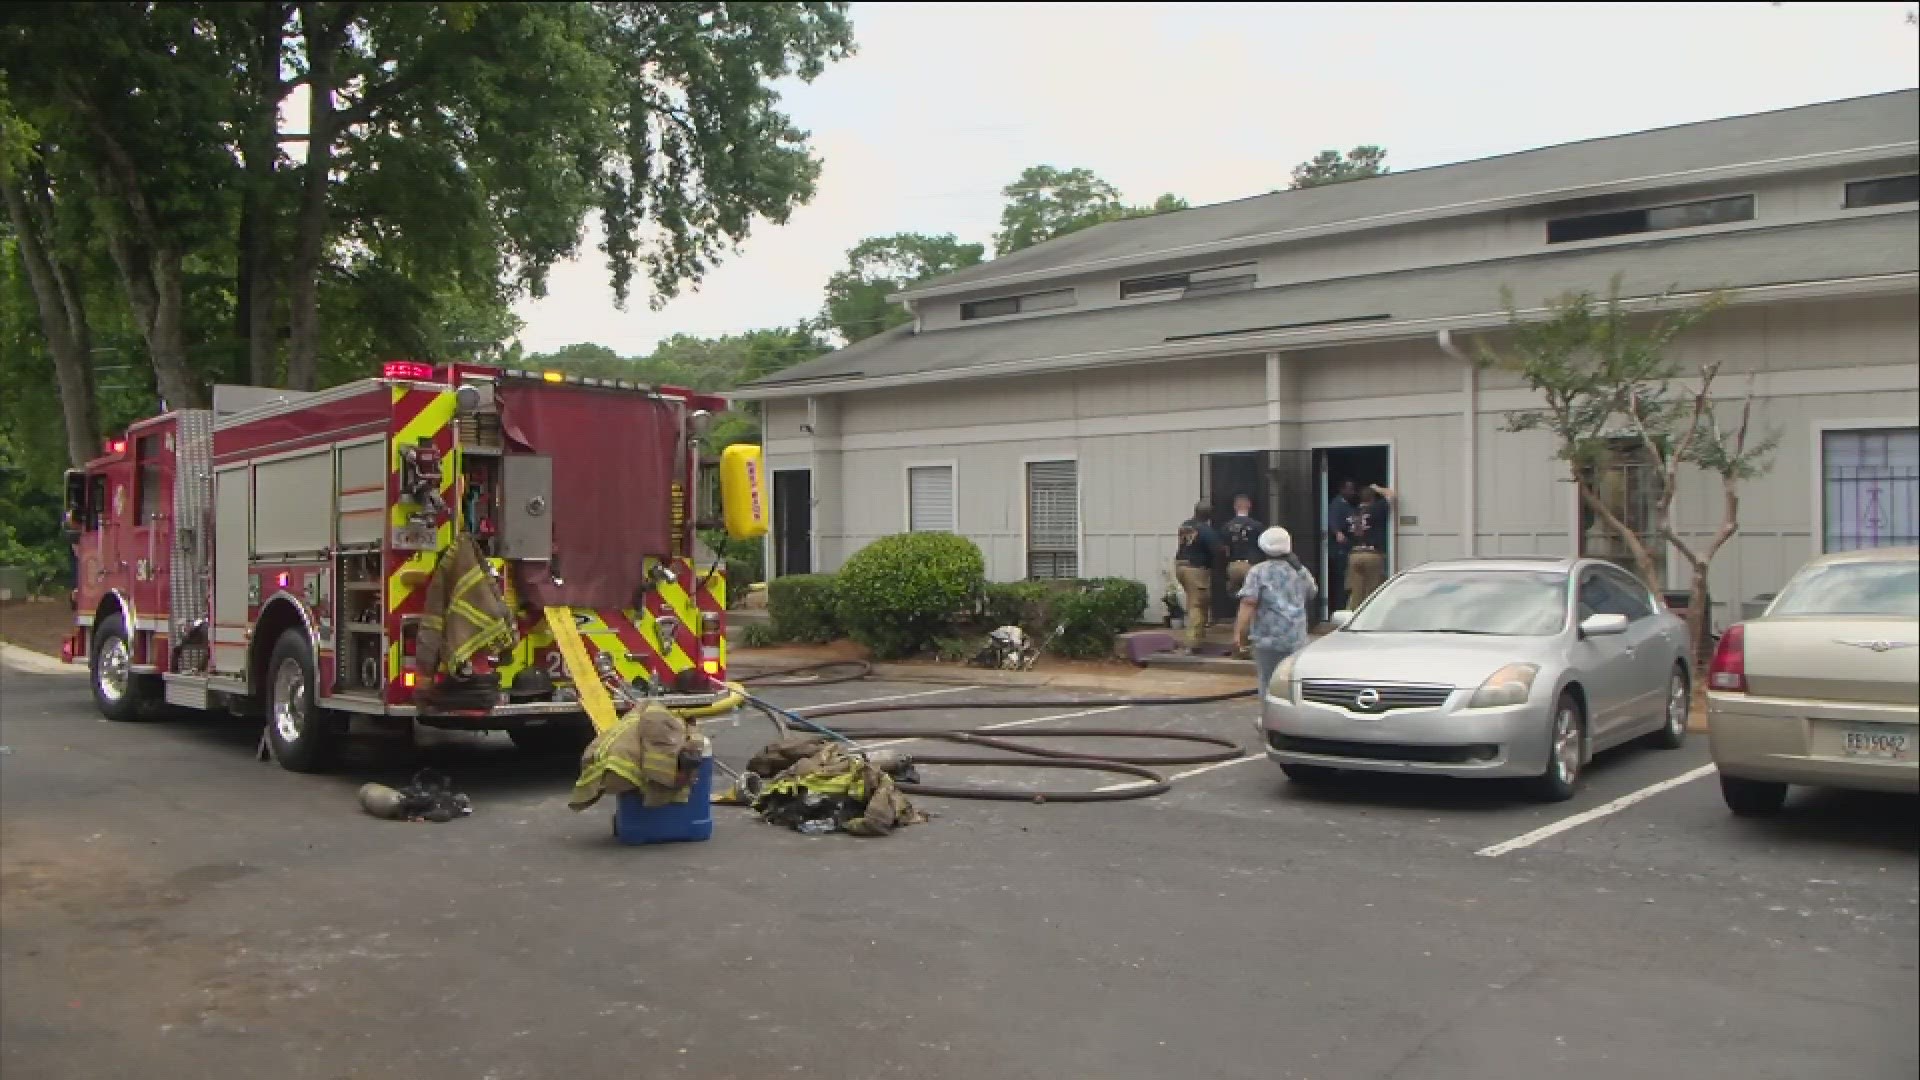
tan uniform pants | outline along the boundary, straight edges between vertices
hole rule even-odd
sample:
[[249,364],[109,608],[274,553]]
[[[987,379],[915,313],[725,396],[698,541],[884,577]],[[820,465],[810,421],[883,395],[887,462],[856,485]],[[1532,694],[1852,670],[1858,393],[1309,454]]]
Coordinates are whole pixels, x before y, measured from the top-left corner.
[[1381,552],[1368,550],[1354,550],[1348,555],[1346,582],[1348,589],[1348,610],[1358,609],[1366,598],[1383,583],[1385,575],[1385,560]]
[[1227,572],[1227,579],[1232,593],[1237,596],[1249,573],[1252,563],[1246,560],[1236,560],[1229,564]]
[[1211,586],[1211,573],[1209,569],[1180,564],[1176,568],[1176,577],[1183,591],[1186,609],[1186,638],[1189,647],[1197,647],[1203,640],[1210,618]]

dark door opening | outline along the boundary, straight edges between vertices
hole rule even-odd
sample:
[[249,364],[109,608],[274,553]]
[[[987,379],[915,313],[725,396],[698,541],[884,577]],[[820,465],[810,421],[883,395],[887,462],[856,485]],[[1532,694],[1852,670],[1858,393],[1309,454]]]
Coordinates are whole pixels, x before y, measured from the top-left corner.
[[[1253,451],[1202,455],[1202,497],[1212,504],[1214,524],[1219,528],[1232,517],[1235,495],[1246,494],[1252,502],[1252,516],[1267,526],[1282,526],[1290,532],[1295,553],[1309,569],[1317,565],[1321,541],[1316,523],[1316,491],[1307,451]],[[1229,588],[1224,566],[1214,573],[1213,612],[1216,619],[1232,620],[1238,601]]]
[[[1319,569],[1322,588],[1318,615],[1325,619],[1332,611],[1348,607],[1348,593],[1345,569],[1346,547],[1332,533],[1329,527],[1333,499],[1338,497],[1343,483],[1352,482],[1357,491],[1372,483],[1392,488],[1390,448],[1384,445],[1315,448],[1313,470],[1318,480],[1317,528],[1325,537]],[[1385,552],[1389,574],[1393,571],[1395,554],[1392,549],[1392,527],[1389,523],[1389,542]]]
[[[1202,457],[1201,498],[1211,504],[1213,525],[1224,537],[1224,525],[1233,517],[1235,497],[1246,494],[1253,502],[1252,516],[1263,522],[1271,522],[1267,480],[1264,474],[1264,451],[1209,453]],[[1211,596],[1211,614],[1215,622],[1233,619],[1238,602],[1230,591],[1226,565],[1218,565],[1214,568]]]
[[773,511],[773,542],[775,561],[774,576],[784,576],[811,573],[811,528],[812,508],[810,474],[809,470],[780,470],[774,472]]

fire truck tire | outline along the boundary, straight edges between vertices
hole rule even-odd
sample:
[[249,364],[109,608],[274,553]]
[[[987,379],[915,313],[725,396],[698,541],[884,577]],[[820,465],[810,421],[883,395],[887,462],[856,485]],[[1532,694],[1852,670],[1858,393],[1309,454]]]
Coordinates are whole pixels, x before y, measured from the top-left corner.
[[291,629],[281,635],[268,661],[264,694],[267,732],[275,760],[288,771],[307,773],[321,771],[333,763],[339,748],[340,736],[332,717],[318,708],[314,701],[315,666],[312,648],[301,630]]
[[89,667],[91,689],[98,709],[107,719],[117,722],[129,722],[148,719],[156,715],[157,694],[153,679],[131,672],[132,647],[124,616],[116,613],[99,624],[94,635]]
[[552,723],[540,726],[510,728],[507,734],[521,752],[534,756],[566,756],[579,757],[594,738],[595,732],[589,723]]

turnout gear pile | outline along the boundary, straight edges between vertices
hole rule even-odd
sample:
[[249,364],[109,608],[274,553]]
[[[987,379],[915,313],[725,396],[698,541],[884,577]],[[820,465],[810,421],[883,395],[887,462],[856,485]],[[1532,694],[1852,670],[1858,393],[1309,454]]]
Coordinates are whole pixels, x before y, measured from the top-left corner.
[[991,632],[986,643],[970,662],[975,666],[1003,670],[1030,670],[1040,655],[1040,648],[1022,628],[1014,625],[1004,625]]
[[440,771],[429,768],[418,771],[408,785],[399,789],[376,783],[365,784],[359,789],[358,798],[364,810],[372,816],[392,820],[445,822],[472,813],[471,801],[467,795],[453,791],[451,779]]
[[649,701],[642,707],[629,710],[616,724],[597,735],[582,756],[582,770],[568,805],[576,811],[590,807],[604,796],[638,792],[644,806],[650,808],[687,802],[708,748],[705,737],[693,731],[687,723],[658,701]]
[[748,763],[749,772],[768,778],[751,806],[765,821],[808,833],[843,831],[858,836],[883,836],[898,828],[928,820],[898,789],[889,768],[905,782],[918,781],[910,757],[873,755],[869,758],[849,753],[845,745],[819,736],[789,736],[765,748]]

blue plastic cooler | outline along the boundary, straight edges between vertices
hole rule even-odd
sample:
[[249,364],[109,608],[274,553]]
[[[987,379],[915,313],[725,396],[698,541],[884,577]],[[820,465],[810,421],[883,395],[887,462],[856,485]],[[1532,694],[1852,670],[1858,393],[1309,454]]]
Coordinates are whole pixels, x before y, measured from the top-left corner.
[[714,767],[710,749],[703,757],[687,802],[647,808],[638,792],[617,795],[613,826],[614,835],[622,843],[632,845],[709,840],[714,832],[711,801]]

